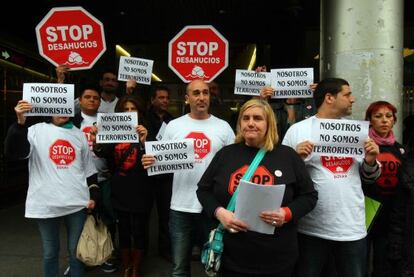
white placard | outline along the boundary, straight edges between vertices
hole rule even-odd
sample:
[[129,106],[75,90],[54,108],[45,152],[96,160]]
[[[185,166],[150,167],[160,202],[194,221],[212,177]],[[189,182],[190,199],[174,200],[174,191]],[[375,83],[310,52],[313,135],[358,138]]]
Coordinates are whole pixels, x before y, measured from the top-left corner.
[[194,139],[183,139],[185,140],[169,141],[163,141],[159,142],[155,141],[145,142],[145,148],[146,154],[150,154],[155,157],[156,161],[147,171],[149,176],[168,173],[171,173],[183,170],[192,170],[194,167],[195,158],[194,151]]
[[23,99],[31,103],[33,107],[31,111],[24,114],[27,116],[51,116],[74,117],[74,84],[39,83],[23,83]]
[[276,89],[275,95],[271,98],[313,98],[313,93],[309,86],[313,83],[314,74],[313,73],[313,68],[291,68],[289,69],[271,69],[272,79],[272,88]]
[[363,158],[365,154],[364,147],[364,143],[368,137],[369,121],[346,120],[322,119],[314,118],[312,129],[312,140],[314,143],[313,154],[323,156],[352,157],[356,157]]
[[167,125],[163,120],[163,122],[156,136],[156,139],[159,141],[161,141],[165,131]]
[[267,72],[259,72],[244,70],[236,70],[235,87],[234,94],[244,95],[259,96],[260,94],[260,90],[265,86],[271,86],[271,73]]
[[275,227],[263,221],[259,216],[262,211],[267,211],[280,209],[285,190],[285,185],[258,185],[254,183],[242,180],[240,180],[238,191],[235,213],[236,218],[240,219],[249,226],[248,230],[266,234],[273,234]]
[[136,81],[138,83],[150,85],[151,83],[151,78],[153,66],[154,61],[145,59],[130,57],[121,56],[120,58],[118,76],[118,80],[123,81],[127,81],[131,79]]
[[137,112],[127,112],[123,113],[97,113],[97,124],[98,132],[96,136],[96,143],[139,143],[139,136],[136,131],[136,127],[138,124],[138,116]]

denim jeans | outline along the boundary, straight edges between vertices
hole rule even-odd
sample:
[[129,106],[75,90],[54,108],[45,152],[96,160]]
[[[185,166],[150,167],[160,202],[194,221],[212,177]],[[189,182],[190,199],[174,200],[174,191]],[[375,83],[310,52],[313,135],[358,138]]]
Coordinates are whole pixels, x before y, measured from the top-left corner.
[[36,219],[42,240],[43,254],[43,259],[44,277],[59,277],[59,261],[60,231],[60,224],[63,219],[67,232],[67,245],[69,256],[70,273],[72,277],[84,277],[84,264],[76,258],[76,250],[79,238],[83,229],[83,228],[86,217],[85,209],[71,214],[60,217],[41,219]]
[[[172,277],[187,277],[191,276],[191,257],[192,247],[201,235],[199,235],[204,225],[203,226],[200,213],[192,213],[170,210],[170,218],[169,225],[171,241],[172,255]],[[202,233],[207,233],[207,229],[206,231]]]
[[297,266],[297,272],[296,276],[301,277],[319,277],[324,266],[328,262],[329,255],[333,255],[335,266],[338,277],[365,277],[366,259],[366,238],[354,241],[336,241],[328,240],[302,234],[298,234],[299,246],[299,250],[300,254]]

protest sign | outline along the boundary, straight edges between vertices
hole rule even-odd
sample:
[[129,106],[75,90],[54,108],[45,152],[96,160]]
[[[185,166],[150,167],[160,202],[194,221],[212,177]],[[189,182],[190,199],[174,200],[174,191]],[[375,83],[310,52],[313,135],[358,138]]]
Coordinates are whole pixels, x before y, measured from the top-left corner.
[[118,80],[123,81],[134,80],[138,83],[150,85],[151,83],[151,78],[153,66],[154,61],[145,59],[129,57],[121,56],[120,58],[118,76]]
[[146,153],[155,156],[156,161],[148,170],[148,176],[162,174],[167,173],[171,173],[183,170],[190,170],[194,168],[195,157],[194,152],[194,144],[193,139],[183,139],[185,140],[169,141],[155,141],[145,142],[145,149]]
[[259,72],[244,70],[236,70],[235,87],[234,94],[243,95],[260,96],[260,90],[265,86],[271,86],[271,73],[267,72]]
[[106,50],[106,44],[103,23],[81,7],[76,6],[74,7],[56,7],[51,9],[48,13],[36,27],[36,33],[39,50],[40,55],[49,61],[55,66],[64,65],[68,66],[71,70],[76,70],[91,69],[103,54]]
[[202,79],[207,82],[211,82],[228,66],[229,54],[229,45],[227,40],[211,25],[192,25],[184,27],[169,43],[168,54],[168,65],[173,72],[183,81],[188,83],[196,79]]
[[23,99],[31,103],[33,107],[31,111],[26,113],[26,116],[51,116],[74,117],[74,84],[39,83],[25,83],[23,86]]
[[139,136],[136,131],[136,127],[138,124],[138,116],[137,112],[126,112],[124,113],[98,113],[97,118],[97,124],[98,132],[96,136],[96,143],[139,143]]
[[275,95],[271,98],[312,98],[314,93],[310,90],[310,86],[313,82],[313,68],[293,68],[291,69],[271,69],[272,88],[276,89]]
[[351,157],[356,157],[363,158],[365,154],[364,148],[364,144],[368,137],[369,121],[345,120],[323,119],[314,118],[312,129],[312,140],[314,143],[313,154],[324,156]]

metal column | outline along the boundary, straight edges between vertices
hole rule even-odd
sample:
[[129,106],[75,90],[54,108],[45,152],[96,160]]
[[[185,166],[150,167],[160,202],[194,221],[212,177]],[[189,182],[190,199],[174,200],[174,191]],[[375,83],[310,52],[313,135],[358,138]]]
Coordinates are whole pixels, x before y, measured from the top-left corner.
[[352,117],[359,120],[364,119],[365,110],[371,102],[382,100],[388,101],[398,108],[398,120],[394,130],[398,141],[402,142],[402,96],[403,74],[403,58],[402,54],[403,46],[403,0],[321,0],[321,37],[320,68],[321,78],[332,77],[343,78],[350,82],[352,91],[356,98],[356,103],[354,104]]

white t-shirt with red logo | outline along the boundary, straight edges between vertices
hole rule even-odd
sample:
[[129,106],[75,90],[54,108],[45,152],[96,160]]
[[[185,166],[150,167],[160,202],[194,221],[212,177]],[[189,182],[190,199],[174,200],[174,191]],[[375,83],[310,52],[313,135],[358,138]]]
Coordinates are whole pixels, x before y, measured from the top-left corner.
[[[356,159],[349,157],[342,158],[338,157],[318,156],[312,154],[305,159],[305,164],[318,192],[318,200],[314,209],[308,214],[299,220],[298,228],[298,232],[308,235],[336,241],[352,241],[364,238],[366,236],[365,215],[364,195],[362,189],[359,169],[363,159]],[[311,130],[312,132],[312,121],[315,120],[315,115],[291,126],[288,130],[283,140],[283,144],[291,147],[296,150],[296,145],[306,140],[312,141]]]
[[196,213],[200,213],[203,209],[196,196],[197,184],[217,151],[218,151],[224,146],[234,143],[235,137],[233,131],[227,122],[212,115],[207,119],[203,120],[199,120],[193,119],[187,114],[169,122],[164,133],[163,140],[180,140],[186,138],[193,138],[195,151],[196,161],[194,167],[191,171],[185,170],[174,173],[171,204],[170,209],[177,211]]
[[86,207],[89,200],[89,190],[87,185],[86,178],[96,173],[96,171],[85,135],[76,127],[69,129],[56,126],[50,123],[40,123],[30,127],[28,131],[28,140],[30,144],[29,163],[29,187],[27,195],[25,216],[29,218],[50,218],[62,216],[76,212]]
[[93,124],[97,122],[97,115],[93,116],[91,116],[87,115],[82,112],[81,111],[81,115],[83,119],[81,123],[81,130],[85,135],[88,142],[89,148],[91,152],[94,162],[95,166],[98,171],[98,182],[101,182],[107,180],[109,175],[109,171],[105,158],[101,158],[97,157],[93,151],[93,142],[90,133],[91,127],[92,129]]
[[[97,115],[93,116],[91,116],[87,115],[82,112],[81,111],[81,116],[83,119],[80,126],[81,131],[84,133],[88,142],[89,148],[92,152],[93,150],[93,142],[90,133],[93,124],[97,122]],[[94,156],[95,156],[94,152],[93,155]]]

